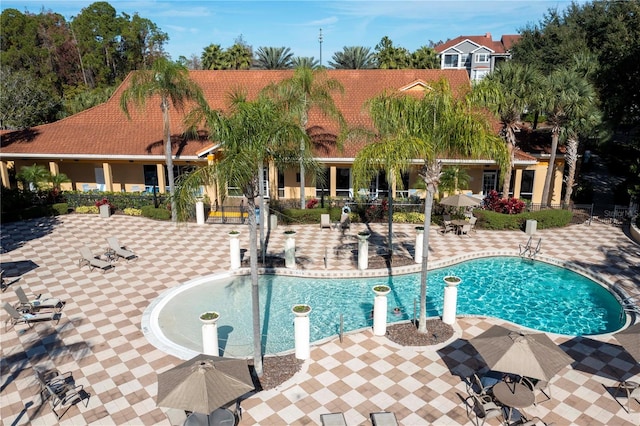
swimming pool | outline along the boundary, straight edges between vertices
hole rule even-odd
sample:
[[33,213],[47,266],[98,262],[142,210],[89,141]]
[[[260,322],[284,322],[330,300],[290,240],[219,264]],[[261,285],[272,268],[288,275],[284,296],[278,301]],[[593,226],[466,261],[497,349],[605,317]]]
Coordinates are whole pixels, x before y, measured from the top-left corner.
[[[458,288],[457,315],[477,315],[497,317],[526,327],[549,332],[570,335],[588,335],[612,332],[622,327],[625,321],[620,304],[609,291],[597,283],[569,270],[541,262],[512,257],[491,257],[467,261],[428,272],[427,316],[438,316],[442,314],[444,288],[443,277],[452,274],[463,278]],[[292,350],[294,346],[292,304],[303,303],[311,305],[313,310],[310,316],[312,343],[339,333],[340,315],[343,315],[345,332],[371,326],[374,295],[371,287],[382,282],[393,288],[388,297],[388,322],[394,322],[413,318],[414,304],[419,310],[419,273],[390,277],[327,279],[291,277],[275,275],[260,275],[260,291],[261,319],[264,353],[271,354]],[[249,276],[230,276],[220,279],[203,279],[184,286],[156,307],[157,326],[169,342],[200,353],[202,347],[201,324],[198,317],[201,312],[214,310],[220,313],[218,328],[220,347],[226,356],[244,357],[252,355],[251,285]],[[397,315],[392,312],[394,307],[400,307],[403,314]]]

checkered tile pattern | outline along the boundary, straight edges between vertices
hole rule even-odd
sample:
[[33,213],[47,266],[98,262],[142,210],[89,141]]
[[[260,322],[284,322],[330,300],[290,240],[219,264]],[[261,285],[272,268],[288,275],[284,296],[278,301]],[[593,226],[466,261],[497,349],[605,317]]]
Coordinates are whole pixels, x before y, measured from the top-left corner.
[[[248,229],[239,225],[176,225],[120,215],[105,219],[92,215],[73,215],[2,225],[0,262],[10,288],[0,295],[0,303],[17,301],[12,287],[20,285],[28,292],[54,296],[67,301],[60,324],[37,324],[32,330],[22,326],[1,333],[0,418],[4,425],[48,425],[57,423],[52,411],[40,399],[32,368],[55,368],[62,372],[69,371],[91,396],[87,408],[80,404],[69,408],[60,424],[130,425],[170,424],[161,408],[156,408],[157,374],[182,362],[148,344],[140,328],[142,313],[163,291],[193,278],[229,269],[228,230],[241,229],[241,248],[248,248]],[[402,348],[365,330],[314,347],[301,373],[275,390],[260,392],[243,401],[242,425],[319,424],[321,413],[343,411],[349,424],[369,424],[368,413],[384,410],[393,411],[402,425],[451,424],[470,424],[461,398],[467,394],[460,378],[483,367],[482,360],[467,341],[501,320],[486,318],[460,318],[454,340],[435,348]],[[633,400],[630,415],[611,397],[612,387],[619,379],[640,381],[640,369],[611,336],[569,339],[565,337],[550,336],[577,361],[565,369],[552,381],[552,400],[524,410],[530,417],[535,415],[558,424],[640,424],[640,404]],[[594,223],[553,230],[540,230],[536,236],[542,238],[541,257],[565,262],[604,279],[631,294],[640,294],[640,248],[617,227]],[[356,223],[346,233],[311,225],[295,226],[298,267],[294,273],[314,275],[367,275],[373,271],[357,271],[357,233],[365,227]],[[477,252],[517,253],[518,244],[525,243],[528,237],[522,232],[477,231],[469,236],[441,235],[433,228],[430,233],[430,265],[434,265]],[[118,261],[114,271],[105,273],[78,266],[80,246],[87,245],[95,254],[106,252],[108,236],[114,236],[140,257],[134,261]],[[412,225],[394,224],[394,248],[413,256],[415,233]],[[385,248],[386,225],[374,224],[368,248],[371,256]],[[283,254],[285,228],[280,226],[268,233],[268,254]]]

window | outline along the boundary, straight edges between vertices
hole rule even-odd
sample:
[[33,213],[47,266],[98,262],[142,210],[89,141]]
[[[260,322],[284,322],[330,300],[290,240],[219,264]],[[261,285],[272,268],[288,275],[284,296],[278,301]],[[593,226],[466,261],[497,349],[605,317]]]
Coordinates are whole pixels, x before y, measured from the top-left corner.
[[277,177],[278,197],[280,198],[284,198],[285,194],[285,186],[284,182],[285,182],[284,176],[284,172],[279,170],[278,171]]
[[458,68],[459,55],[457,54],[445,54],[444,59],[444,68]]
[[475,62],[478,63],[488,63],[490,55],[487,53],[477,53],[476,55]]
[[473,71],[472,80],[477,82],[478,81],[482,80],[489,72],[489,70],[475,70]]
[[336,168],[336,196],[347,197],[352,196],[351,191],[351,174],[349,168]]
[[496,189],[497,181],[497,172],[495,171],[487,171],[483,172],[483,192],[486,196],[490,191]]
[[470,67],[471,65],[471,55],[469,54],[461,54],[460,57],[460,62],[462,66],[466,67]]
[[523,170],[522,173],[521,186],[520,195],[519,199],[527,200],[531,201],[532,199],[533,188],[535,172],[534,170]]

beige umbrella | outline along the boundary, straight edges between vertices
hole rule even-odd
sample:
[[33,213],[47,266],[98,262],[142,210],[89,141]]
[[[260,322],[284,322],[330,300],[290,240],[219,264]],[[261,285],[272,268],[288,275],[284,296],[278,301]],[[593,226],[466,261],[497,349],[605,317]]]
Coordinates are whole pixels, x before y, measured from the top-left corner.
[[449,196],[442,199],[439,203],[443,205],[458,207],[469,207],[481,205],[481,201],[473,197],[463,194],[456,194],[458,195]]
[[514,331],[496,325],[469,341],[483,358],[488,366],[493,370],[524,376],[541,380],[548,381],[562,369],[571,363],[573,359],[559,348],[546,334],[540,333],[525,334],[518,331]]
[[640,323],[637,323],[621,331],[616,333],[615,332],[614,336],[631,356],[640,364]]
[[246,360],[218,357],[201,354],[196,357],[158,375],[158,387],[157,406],[180,409],[204,414],[208,414],[217,409],[235,400],[244,394],[255,389],[254,388]]

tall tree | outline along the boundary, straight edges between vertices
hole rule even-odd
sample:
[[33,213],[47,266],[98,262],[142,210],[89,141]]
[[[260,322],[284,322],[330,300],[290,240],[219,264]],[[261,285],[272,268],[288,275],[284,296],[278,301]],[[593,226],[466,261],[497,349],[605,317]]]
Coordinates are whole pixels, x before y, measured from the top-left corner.
[[362,170],[369,168],[385,168],[395,172],[406,169],[414,160],[422,160],[419,175],[426,185],[425,212],[422,266],[421,270],[419,332],[426,333],[426,301],[429,246],[429,233],[434,195],[437,191],[442,171],[442,164],[438,159],[443,157],[495,159],[501,169],[508,165],[508,154],[504,143],[493,132],[486,116],[480,111],[472,107],[470,100],[455,97],[446,81],[442,81],[434,85],[433,90],[426,92],[423,98],[393,93],[386,93],[376,97],[370,103],[370,111],[379,134],[384,136],[377,141],[366,146],[358,154],[358,162],[363,164]]
[[319,61],[312,57],[294,57],[292,60],[292,67],[295,69],[300,68],[304,68],[315,69],[319,68]]
[[377,68],[384,69],[405,69],[410,67],[411,59],[411,55],[407,49],[399,47],[395,47],[390,39],[385,36],[381,40],[375,47],[376,54]]
[[263,69],[271,70],[284,69],[288,69],[292,68],[292,60],[294,56],[289,47],[261,47],[257,50],[255,63],[258,68]]
[[[297,68],[292,77],[266,87],[265,91],[277,101],[283,112],[292,116],[299,125],[302,131],[307,132],[309,110],[316,108],[323,114],[338,122],[341,130],[345,128],[344,118],[336,105],[333,97],[334,93],[343,93],[343,88],[339,81],[328,77],[325,70],[312,70],[308,68]],[[311,152],[311,147],[306,144],[304,139],[300,142],[300,208],[304,210],[306,206],[305,197],[305,158]],[[341,150],[341,138],[337,137],[338,146]]]
[[243,41],[241,36],[232,46],[226,50],[226,58],[229,69],[242,70],[247,70],[251,68],[253,57],[252,48]]
[[342,52],[335,52],[329,64],[330,66],[336,69],[372,69],[376,67],[375,56],[368,47],[358,46],[344,46]]
[[546,112],[547,120],[551,126],[552,144],[542,197],[542,205],[549,206],[551,189],[555,172],[555,164],[560,134],[570,121],[579,117],[583,117],[596,103],[595,94],[591,86],[583,76],[572,70],[559,69],[553,72],[543,80],[539,103],[542,111]]
[[138,71],[134,72],[131,77],[129,87],[123,91],[120,100],[121,107],[125,114],[130,118],[129,110],[130,104],[139,107],[143,107],[148,99],[155,97],[160,97],[160,106],[163,116],[163,132],[165,139],[165,157],[171,196],[172,221],[177,221],[176,203],[174,198],[175,188],[173,165],[170,120],[169,109],[172,105],[175,109],[182,110],[187,102],[194,101],[201,105],[204,101],[201,88],[189,78],[188,71],[184,66],[164,58],[160,58],[155,61],[150,70]]
[[440,69],[440,61],[437,53],[433,47],[422,46],[411,54],[411,67],[418,69]]
[[48,122],[54,121],[55,115],[59,108],[60,100],[49,92],[45,86],[38,82],[27,72],[16,72],[0,69],[0,129],[22,129]]
[[204,49],[201,57],[202,65],[202,69],[207,70],[221,70],[227,68],[225,53],[219,44],[211,44]]
[[131,70],[148,68],[154,60],[165,55],[164,49],[164,45],[169,39],[167,34],[159,30],[155,23],[145,18],[140,17],[136,12],[131,18],[128,14],[124,13],[122,15],[120,35],[120,45],[119,49],[122,57],[120,68],[123,70],[119,73],[125,73]]
[[[263,164],[271,162],[280,168],[289,167],[300,158],[299,148],[300,140],[305,140],[308,144],[308,137],[294,117],[281,113],[280,107],[269,98],[262,96],[254,101],[248,101],[243,93],[235,92],[230,97],[231,101],[227,113],[209,110],[206,104],[191,115],[192,123],[206,122],[212,140],[221,142],[221,159],[206,167],[199,168],[180,181],[176,192],[177,208],[182,219],[186,219],[193,209],[194,197],[200,185],[216,184],[220,187],[227,185],[240,188],[247,201],[249,213],[250,251],[254,353],[254,368],[259,376],[263,374],[262,359],[262,332],[260,320],[261,313],[259,300],[257,230],[255,213],[256,199],[260,194],[260,171]],[[311,151],[307,150],[304,154],[304,161],[314,163]]]
[[529,66],[510,61],[503,63],[495,70],[474,86],[473,95],[477,101],[487,107],[498,116],[501,124],[500,136],[504,139],[509,152],[509,167],[504,170],[503,197],[507,198],[510,191],[510,182],[515,160],[515,150],[517,143],[516,134],[522,124],[521,117],[526,108],[531,107],[534,101],[531,95],[536,92],[540,78],[539,73]]

